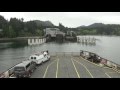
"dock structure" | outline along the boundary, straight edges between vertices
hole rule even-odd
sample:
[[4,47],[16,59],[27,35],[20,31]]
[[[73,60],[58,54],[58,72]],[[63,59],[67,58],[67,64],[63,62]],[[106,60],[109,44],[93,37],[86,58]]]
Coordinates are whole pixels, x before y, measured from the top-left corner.
[[64,40],[65,36],[65,33],[63,32],[58,28],[46,28],[45,30],[44,28],[45,38],[46,36],[46,41],[56,40],[60,41],[58,40]]
[[46,38],[29,38],[28,41],[28,45],[38,45],[42,44],[46,42]]
[[[107,63],[104,58],[99,58],[99,60],[94,59],[94,60],[91,61],[90,57],[93,53],[91,54],[85,51],[81,51],[83,52],[50,52],[48,53],[52,56],[51,57],[50,61],[45,62],[37,67],[37,69],[32,73],[31,78],[120,78],[120,67],[116,66],[118,64],[112,63],[111,62],[107,60]],[[6,71],[5,74],[6,74],[10,71]],[[115,65],[116,67],[118,69],[115,69]],[[8,77],[8,75],[5,76]],[[103,65],[100,64],[105,64]],[[111,67],[109,66],[112,65]]]
[[89,43],[91,44],[94,43],[92,44],[96,43],[96,39],[93,37],[89,37],[81,36],[77,36],[77,42],[82,43],[86,43],[90,44]]

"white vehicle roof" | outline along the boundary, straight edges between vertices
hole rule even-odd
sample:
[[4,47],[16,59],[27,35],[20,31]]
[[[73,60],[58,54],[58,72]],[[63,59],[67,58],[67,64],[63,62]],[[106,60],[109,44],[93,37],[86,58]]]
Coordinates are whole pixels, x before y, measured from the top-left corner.
[[39,57],[43,58],[45,56],[42,54],[38,54],[40,55],[34,54],[36,55],[32,55],[29,57]]
[[31,59],[31,57],[36,57],[37,59],[44,58],[44,55],[47,55],[47,52],[45,50],[43,53],[39,53],[32,55],[31,55],[29,59]]
[[23,66],[23,67],[30,63],[32,61],[23,61],[23,62],[15,66],[15,67],[19,67]]
[[47,52],[44,52],[44,54],[47,54]]

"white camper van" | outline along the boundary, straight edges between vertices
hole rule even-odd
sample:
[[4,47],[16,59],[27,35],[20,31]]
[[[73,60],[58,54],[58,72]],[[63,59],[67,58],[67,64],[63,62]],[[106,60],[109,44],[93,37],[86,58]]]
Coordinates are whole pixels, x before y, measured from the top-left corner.
[[46,61],[50,60],[50,56],[47,51],[43,51],[42,53],[35,54],[30,56],[29,59],[30,60],[34,61],[35,62],[37,63],[35,64],[40,64]]

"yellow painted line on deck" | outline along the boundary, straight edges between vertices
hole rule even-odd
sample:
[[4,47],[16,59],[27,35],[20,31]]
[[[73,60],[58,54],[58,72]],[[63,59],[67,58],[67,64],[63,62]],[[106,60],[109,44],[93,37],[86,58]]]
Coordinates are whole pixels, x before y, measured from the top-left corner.
[[[82,59],[96,66],[101,67],[99,65],[89,61],[81,57]],[[80,59],[79,57],[78,59]]]
[[[85,59],[81,57],[82,59],[90,63],[99,67],[100,67],[100,66],[96,64]],[[120,73],[120,72],[119,72],[116,70],[112,68],[106,67],[101,67],[104,68],[111,69],[112,70],[116,72],[116,73]],[[109,72],[106,73],[105,71],[105,75],[106,75],[110,78],[111,78],[109,74],[108,75]],[[78,59],[79,59],[79,58],[78,57]]]
[[77,74],[78,78],[80,78],[80,76],[74,63],[72,59],[71,57],[71,59],[72,63]]
[[112,77],[107,73],[118,73],[116,72],[108,72],[104,73],[110,78]]
[[118,71],[115,69],[107,67],[102,67],[105,68],[115,71],[115,72],[120,74],[120,71]]
[[57,60],[57,64],[56,75],[56,79],[58,75],[58,71],[59,59]]
[[43,78],[45,78],[49,67],[56,61],[58,60],[56,60],[54,61],[48,65],[43,76]]
[[[102,67],[103,68],[111,69],[112,70],[120,74],[120,71],[118,71],[115,69],[107,67]],[[85,59],[81,57],[82,59],[86,61],[99,67],[101,67],[101,66],[98,65]],[[78,57],[78,59],[79,59],[79,58]]]
[[108,73],[105,73],[110,79],[111,77]]
[[86,70],[91,77],[94,78],[90,71],[88,69],[85,65],[75,60],[73,61],[75,61],[79,64],[81,64]]

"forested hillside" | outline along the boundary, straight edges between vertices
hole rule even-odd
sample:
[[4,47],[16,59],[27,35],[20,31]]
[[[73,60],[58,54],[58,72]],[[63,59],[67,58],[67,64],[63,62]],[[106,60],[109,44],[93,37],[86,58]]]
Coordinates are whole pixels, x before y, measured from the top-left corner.
[[78,34],[85,35],[120,35],[120,25],[114,24],[106,24],[98,23],[94,23],[94,24],[87,26],[82,26],[77,28],[78,30]]

